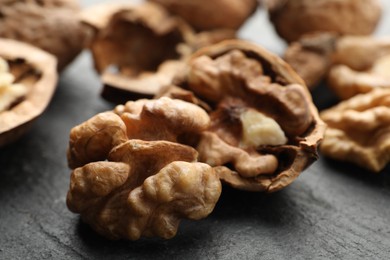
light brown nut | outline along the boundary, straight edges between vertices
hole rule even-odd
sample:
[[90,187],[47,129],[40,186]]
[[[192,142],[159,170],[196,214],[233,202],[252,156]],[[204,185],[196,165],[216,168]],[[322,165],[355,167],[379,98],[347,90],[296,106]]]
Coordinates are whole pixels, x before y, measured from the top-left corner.
[[[72,211],[81,213],[83,220],[88,223],[99,233],[111,239],[124,238],[134,240],[138,239],[142,236],[150,237],[157,236],[167,239],[175,236],[181,219],[185,218],[196,220],[203,218],[211,213],[220,195],[221,189],[221,184],[213,169],[206,164],[177,161],[170,163],[166,163],[164,168],[160,169],[151,176],[147,178],[139,185],[135,185],[134,180],[138,179],[139,169],[132,169],[125,163],[100,162],[92,163],[77,169],[72,173],[71,186],[67,199],[68,206]],[[149,161],[142,161],[143,165],[151,165]],[[155,153],[146,159],[156,158]]]
[[237,30],[246,20],[250,15],[254,13],[258,5],[257,0],[215,0],[211,1],[199,0],[195,1],[189,0],[149,0],[165,6],[169,11],[182,17],[197,30],[208,30],[222,28],[227,28]]
[[28,1],[26,0],[20,1],[11,0],[0,3],[1,14],[0,19],[0,37],[13,39],[29,43],[46,51],[57,57],[58,61],[58,69],[62,70],[81,52],[87,40],[87,33],[84,29],[78,16],[80,9],[76,0],[36,0]]
[[0,113],[0,146],[13,142],[29,130],[35,120],[45,109],[49,103],[54,92],[57,82],[56,61],[55,57],[50,54],[31,45],[13,40],[0,38],[0,58],[4,59],[8,63],[10,72],[12,75],[11,79],[13,83],[23,85],[23,96],[14,102],[5,110]]
[[[323,135],[324,123],[318,118],[318,113],[303,82],[289,66],[279,58],[256,45],[237,40],[223,42],[200,50],[193,55],[189,62],[186,73],[180,75],[174,80],[175,84],[194,93],[196,99],[206,103],[211,120],[210,128],[202,133],[201,137],[195,145],[199,153],[200,160],[218,168],[221,179],[235,187],[247,190],[267,191],[271,192],[282,188],[292,182],[302,170],[315,160],[317,156],[316,148]],[[175,89],[168,90],[169,96],[174,96]],[[229,166],[221,168],[217,166]]]
[[119,103],[140,98],[151,98],[165,85],[169,84],[175,72],[182,67],[184,59],[196,49],[223,39],[235,38],[235,32],[231,30],[218,30],[199,33],[195,33],[190,26],[178,17],[170,15],[162,6],[150,2],[138,5],[126,4],[103,4],[84,11],[82,16],[84,22],[93,32],[94,36],[90,46],[94,59],[96,70],[101,74],[104,87],[102,94],[105,99]]
[[376,173],[380,171],[390,162],[390,89],[377,89],[365,94],[360,94],[340,103],[336,106],[322,112],[321,117],[328,125],[323,142],[320,147],[321,152],[326,156],[339,160],[351,162]]
[[270,19],[274,25],[277,32],[282,38],[289,42],[296,41],[304,34],[316,32],[333,32],[342,35],[370,35],[375,29],[381,16],[381,6],[379,0],[285,0],[267,0]]
[[112,112],[101,113],[71,130],[68,152],[68,163],[71,168],[75,168],[72,174],[67,200],[67,204],[70,210],[81,215],[82,219],[90,225],[99,233],[111,239],[125,238],[135,240],[142,236],[158,236],[171,239],[176,233],[181,218],[200,219],[211,213],[221,193],[221,184],[218,176],[210,165],[196,162],[198,154],[193,147],[175,142],[183,135],[195,135],[208,128],[209,122],[208,114],[196,105],[179,100],[162,98],[155,100],[141,100],[120,105]]
[[[297,72],[305,81],[310,89],[314,88],[320,81],[328,75],[330,70],[337,65],[344,65],[336,69],[331,78],[330,86],[332,86],[334,80],[336,85],[335,89],[342,99],[352,95],[350,90],[344,90],[349,93],[343,97],[342,85],[338,90],[338,84],[348,84],[350,89],[356,88],[352,84],[357,84],[357,88],[367,89],[366,85],[383,85],[383,80],[368,79],[367,76],[363,76],[362,80],[358,79],[353,79],[355,74],[365,71],[370,74],[379,69],[372,70],[373,67],[387,67],[383,62],[376,63],[385,56],[390,55],[390,37],[385,37],[377,38],[366,36],[339,36],[333,33],[315,33],[302,36],[298,41],[291,43],[284,54],[284,58]],[[351,83],[352,79],[357,83]],[[360,92],[357,90],[352,90],[353,92]]]

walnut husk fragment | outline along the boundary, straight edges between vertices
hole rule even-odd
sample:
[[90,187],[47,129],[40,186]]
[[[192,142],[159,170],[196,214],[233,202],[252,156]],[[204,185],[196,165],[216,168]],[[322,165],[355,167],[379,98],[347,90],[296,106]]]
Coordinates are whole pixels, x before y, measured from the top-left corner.
[[375,89],[368,93],[364,94],[360,94],[340,103],[334,107],[326,110],[321,113],[321,117],[328,125],[323,142],[320,147],[321,153],[334,159],[353,163],[374,172],[379,172],[390,162],[390,89]]
[[0,3],[0,37],[13,39],[25,42],[40,48],[56,56],[58,60],[58,70],[61,71],[81,52],[84,47],[88,37],[87,33],[84,29],[78,16],[80,9],[76,0],[46,0],[40,1],[36,0],[30,1],[25,0],[21,1],[10,0]]
[[10,143],[16,140],[27,131],[28,131],[35,120],[45,109],[49,103],[54,92],[57,82],[56,61],[55,57],[50,54],[31,45],[13,40],[0,38],[0,57],[7,61],[11,72],[15,79],[15,83],[24,85],[27,89],[27,93],[24,98],[6,110],[0,113],[0,146]]
[[279,35],[288,42],[296,41],[306,34],[317,32],[330,32],[342,35],[369,35],[374,31],[380,19],[382,11],[379,0],[285,0],[268,0],[267,2],[270,19]]
[[189,0],[149,0],[151,1],[160,4],[166,8],[171,12],[181,17],[197,30],[201,31],[204,30],[210,30],[222,28],[226,28],[236,30],[254,13],[258,5],[257,0],[213,0],[215,1],[199,0],[195,1]]
[[104,87],[102,94],[104,98],[116,102],[123,102],[127,100],[134,100],[140,98],[151,98],[165,85],[170,82],[173,76],[183,65],[182,61],[195,50],[209,44],[228,38],[233,38],[236,33],[232,30],[224,29],[197,33],[185,22],[180,18],[170,14],[161,6],[150,2],[138,5],[128,4],[105,4],[96,6],[84,11],[82,16],[84,22],[91,30],[94,36],[90,46],[93,56],[96,70],[101,74]]
[[176,234],[180,220],[184,218],[195,220],[203,218],[210,214],[219,198],[221,191],[221,183],[213,168],[206,164],[197,162],[198,151],[187,145],[178,143],[178,140],[185,140],[187,135],[195,135],[208,127],[210,120],[206,112],[196,105],[180,100],[163,98],[156,100],[139,100],[135,102],[130,101],[123,105],[117,106],[115,110],[99,114],[71,130],[68,154],[68,164],[73,170],[67,200],[68,209],[76,213],[80,213],[83,220],[99,233],[111,239],[126,239],[135,240],[143,236],[157,236],[168,239]]
[[[203,131],[198,139],[192,144],[198,151],[200,160],[214,167],[223,181],[234,187],[245,190],[273,192],[286,186],[298,177],[300,173],[317,158],[317,145],[321,141],[324,130],[324,125],[301,78],[283,60],[254,44],[238,40],[231,40],[201,49],[190,58],[186,71],[176,76],[171,87],[160,94],[191,101],[205,108],[208,112],[211,120],[211,124],[207,131]],[[178,92],[179,86],[184,90]]]

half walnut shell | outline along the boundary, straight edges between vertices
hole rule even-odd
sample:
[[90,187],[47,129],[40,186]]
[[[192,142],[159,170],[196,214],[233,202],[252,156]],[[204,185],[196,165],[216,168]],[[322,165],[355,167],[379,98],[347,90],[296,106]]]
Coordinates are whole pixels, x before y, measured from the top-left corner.
[[82,16],[84,22],[92,31],[94,36],[90,46],[93,56],[96,70],[101,74],[104,87],[102,96],[108,100],[120,103],[141,98],[152,98],[164,85],[169,84],[177,70],[180,70],[184,63],[183,59],[189,56],[196,49],[227,38],[234,38],[235,32],[231,30],[220,30],[197,33],[184,21],[179,17],[170,15],[162,6],[149,2],[137,5],[129,4],[104,4],[93,7],[84,11]]
[[10,72],[15,76],[15,83],[19,83],[24,85],[28,88],[28,92],[24,99],[17,103],[7,110],[0,112],[0,146],[7,144],[17,139],[29,129],[34,121],[45,109],[50,101],[55,89],[57,81],[56,61],[55,57],[44,51],[25,43],[7,39],[0,39],[0,57],[6,60],[10,68]]
[[283,60],[254,44],[238,40],[230,40],[202,49],[194,54],[189,61],[186,72],[176,77],[174,85],[161,94],[197,103],[207,110],[211,119],[211,126],[198,137],[192,144],[199,151],[199,160],[215,167],[221,179],[232,186],[244,190],[273,192],[286,186],[296,179],[305,168],[317,159],[317,145],[321,141],[325,127],[302,80]]

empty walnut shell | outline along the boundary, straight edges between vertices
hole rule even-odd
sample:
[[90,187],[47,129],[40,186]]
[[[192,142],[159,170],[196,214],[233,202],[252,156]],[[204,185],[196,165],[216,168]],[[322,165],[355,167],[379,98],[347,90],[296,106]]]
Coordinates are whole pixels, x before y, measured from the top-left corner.
[[[207,163],[216,168],[222,180],[236,188],[247,190],[273,192],[286,186],[296,179],[300,173],[317,158],[317,146],[323,136],[324,126],[301,78],[282,60],[257,45],[238,40],[232,40],[201,49],[192,56],[188,64],[188,68],[184,74],[178,75],[174,81],[175,84],[194,94],[196,100],[200,100],[199,104],[207,109],[211,119],[211,124],[207,131],[203,131],[197,143],[193,144],[199,152],[199,160]],[[177,87],[173,87],[162,93],[174,96]],[[178,92],[177,97],[186,96]],[[202,105],[203,101],[207,106]]]
[[169,83],[174,75],[183,65],[181,60],[193,52],[193,50],[221,40],[234,37],[235,32],[230,30],[220,30],[204,32],[197,34],[181,19],[171,15],[161,6],[151,3],[145,3],[140,5],[122,4],[104,4],[93,7],[83,12],[83,21],[93,30],[95,35],[90,47],[93,54],[96,69],[102,76],[104,87],[102,94],[104,98],[119,103],[140,98],[151,98],[159,91],[161,87]]
[[189,0],[149,0],[162,5],[169,10],[169,11],[182,17],[197,30],[209,30],[221,28],[227,28],[237,30],[256,9],[258,4],[257,0],[215,0],[211,1],[199,0],[195,1]]
[[277,32],[282,38],[289,42],[295,41],[305,34],[315,32],[333,32],[342,35],[367,35],[372,33],[375,29],[380,19],[381,13],[381,6],[379,0],[285,0],[267,0],[270,19],[274,25]]
[[390,89],[377,89],[365,94],[360,94],[340,103],[336,106],[322,112],[321,117],[328,125],[323,142],[320,147],[321,153],[334,159],[353,163],[374,172],[380,172],[390,161]]
[[87,39],[87,35],[78,16],[79,8],[77,0],[39,0],[28,1],[25,0],[21,1],[7,1],[0,3],[0,37],[9,38],[29,43],[35,46],[47,51],[57,57],[58,61],[58,69],[62,70],[81,52]]
[[159,236],[165,238],[171,238],[176,234],[180,220],[186,218],[195,220],[203,218],[210,214],[219,198],[221,191],[221,183],[213,168],[206,164],[196,162],[198,153],[192,147],[177,143],[181,136],[186,134],[195,135],[208,127],[209,119],[207,113],[197,106],[180,100],[163,98],[156,100],[139,100],[135,102],[130,101],[117,107],[114,111],[99,114],[71,130],[68,154],[69,167],[75,169],[72,174],[67,200],[68,209],[76,213],[80,213],[83,220],[93,227],[97,232],[111,239],[125,238],[135,240],[143,236]]
[[0,113],[0,146],[7,144],[14,141],[26,132],[31,126],[34,121],[44,110],[50,101],[55,89],[57,81],[56,62],[55,57],[46,52],[28,44],[8,39],[0,39],[0,57],[6,60],[10,66],[10,70],[15,78],[15,82],[25,85],[28,89],[28,93],[23,100],[15,104],[9,109]]

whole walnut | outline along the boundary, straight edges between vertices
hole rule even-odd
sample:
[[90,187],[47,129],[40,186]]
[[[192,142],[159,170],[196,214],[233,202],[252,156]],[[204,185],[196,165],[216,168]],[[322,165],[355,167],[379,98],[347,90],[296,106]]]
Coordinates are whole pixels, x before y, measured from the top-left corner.
[[268,0],[267,2],[270,19],[279,35],[288,42],[296,41],[304,34],[316,32],[331,32],[343,35],[367,35],[372,33],[375,29],[380,19],[382,10],[379,0]]
[[8,38],[26,42],[42,49],[56,56],[58,60],[58,69],[62,70],[81,52],[87,40],[88,36],[86,30],[84,29],[78,16],[80,10],[77,0],[10,0],[10,1],[0,1],[0,37]]
[[187,135],[195,135],[207,128],[210,122],[207,113],[198,106],[179,100],[163,98],[156,100],[140,100],[116,107],[114,111],[99,114],[71,130],[68,154],[68,164],[73,170],[67,200],[68,209],[76,213],[80,213],[83,220],[90,225],[99,233],[111,239],[125,238],[135,240],[143,236],[159,236],[165,238],[171,238],[176,234],[180,220],[186,218],[195,220],[203,218],[211,213],[221,193],[221,184],[217,174],[211,166],[197,162],[198,152],[190,146],[178,143]]
[[223,181],[237,188],[247,190],[273,192],[286,186],[299,176],[300,172],[317,159],[317,146],[323,137],[324,126],[302,80],[283,60],[254,44],[238,40],[227,41],[201,49],[192,56],[187,65],[187,70],[177,75],[172,85],[160,94],[180,98],[203,107],[208,111],[211,123],[207,130],[202,132],[199,138],[192,143],[199,153],[199,160],[214,167]]
[[212,0],[214,1],[200,0],[195,1],[191,0],[149,0],[162,5],[171,12],[180,16],[196,29],[199,30],[208,30],[220,28],[227,28],[237,30],[256,9],[258,4],[257,0]]

